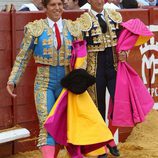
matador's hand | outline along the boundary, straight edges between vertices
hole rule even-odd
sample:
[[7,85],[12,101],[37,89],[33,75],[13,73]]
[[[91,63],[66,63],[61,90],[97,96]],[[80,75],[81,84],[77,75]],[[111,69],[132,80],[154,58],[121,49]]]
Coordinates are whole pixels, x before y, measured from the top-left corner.
[[8,92],[11,96],[15,98],[16,96],[17,95],[13,93],[14,89],[14,83],[7,83],[7,87],[6,88]]
[[118,56],[118,60],[122,62],[128,61],[127,60],[128,55],[130,51],[130,50],[126,51],[121,51]]

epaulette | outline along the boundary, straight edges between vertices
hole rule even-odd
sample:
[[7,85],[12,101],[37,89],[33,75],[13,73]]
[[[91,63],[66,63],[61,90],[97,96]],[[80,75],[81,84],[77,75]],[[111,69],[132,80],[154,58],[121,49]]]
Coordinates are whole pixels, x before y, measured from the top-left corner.
[[105,9],[105,10],[110,18],[112,20],[116,23],[121,23],[122,21],[122,17],[120,13],[113,9]]
[[74,21],[70,20],[66,20],[67,26],[70,33],[75,37],[79,37],[81,35],[82,31],[89,31],[92,27],[92,20],[89,14],[87,13],[82,14],[79,18],[78,18]]
[[41,20],[36,20],[32,22],[30,22],[25,26],[25,30],[26,29],[30,32],[32,36],[37,37],[39,37],[42,33],[44,29],[44,24],[43,19],[39,19]]

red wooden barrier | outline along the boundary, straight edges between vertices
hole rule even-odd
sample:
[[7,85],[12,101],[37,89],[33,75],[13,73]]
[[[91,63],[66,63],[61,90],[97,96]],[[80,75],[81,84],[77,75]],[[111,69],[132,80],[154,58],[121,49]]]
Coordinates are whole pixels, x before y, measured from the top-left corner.
[[[11,17],[9,13],[1,13],[0,16],[0,130],[14,126],[13,125],[13,105],[11,97],[9,95],[6,90],[6,83],[11,70],[11,46],[12,48],[11,39]],[[12,154],[13,142],[12,142],[1,145],[0,146],[0,157],[3,157]]]
[[146,9],[120,9],[122,10],[118,10],[121,14],[123,18],[123,20],[124,22],[133,18],[137,18],[141,19],[141,21],[145,23],[147,26],[149,23],[149,12],[148,11],[150,10]]
[[4,158],[13,154],[13,142],[7,142],[9,143],[1,144],[0,145],[0,158]]
[[[150,86],[149,90],[155,101],[155,108],[157,108],[158,110],[158,75],[157,77],[158,73],[158,53],[157,55],[158,51],[158,17],[157,19],[158,15],[158,8],[154,8],[150,10],[150,18],[149,16],[150,24],[150,28],[153,32],[155,36],[151,39],[148,46],[150,50],[150,55],[148,57],[148,61],[147,59],[146,66],[149,62],[151,65],[149,65],[150,75],[149,83],[150,81]],[[144,57],[146,57],[147,53],[145,50]],[[144,50],[146,48],[147,50],[147,46],[145,48],[144,46]]]

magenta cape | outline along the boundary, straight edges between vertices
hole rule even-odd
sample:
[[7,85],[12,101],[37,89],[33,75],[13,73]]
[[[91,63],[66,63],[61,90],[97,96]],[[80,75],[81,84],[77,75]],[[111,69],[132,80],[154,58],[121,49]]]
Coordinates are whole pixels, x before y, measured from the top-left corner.
[[[114,101],[113,112],[112,124],[113,126],[126,127],[132,127],[137,123],[144,121],[145,117],[149,112],[152,108],[154,104],[153,100],[139,76],[133,68],[126,62],[118,62],[118,67],[116,83],[115,97]],[[148,41],[153,35],[142,22],[138,19],[133,19],[121,24],[124,28],[119,37],[117,47],[116,46],[117,53],[124,50],[130,50],[135,46],[141,45],[142,44]]]

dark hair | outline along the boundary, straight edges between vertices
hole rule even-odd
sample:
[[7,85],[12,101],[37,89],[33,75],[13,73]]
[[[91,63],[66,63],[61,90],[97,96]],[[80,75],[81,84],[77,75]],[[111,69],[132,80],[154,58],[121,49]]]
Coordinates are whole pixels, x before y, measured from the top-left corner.
[[133,8],[138,8],[138,2],[135,0],[123,0],[122,3],[123,8],[128,8],[126,9],[130,8],[128,9]]
[[78,5],[81,7],[88,2],[86,1],[88,0],[78,0]]
[[[46,7],[50,1],[51,0],[42,0],[42,3],[44,7]],[[64,0],[60,0],[63,2],[64,2]]]
[[88,0],[72,0],[75,1],[73,2],[78,1],[78,6],[81,7],[88,2],[86,1]]

